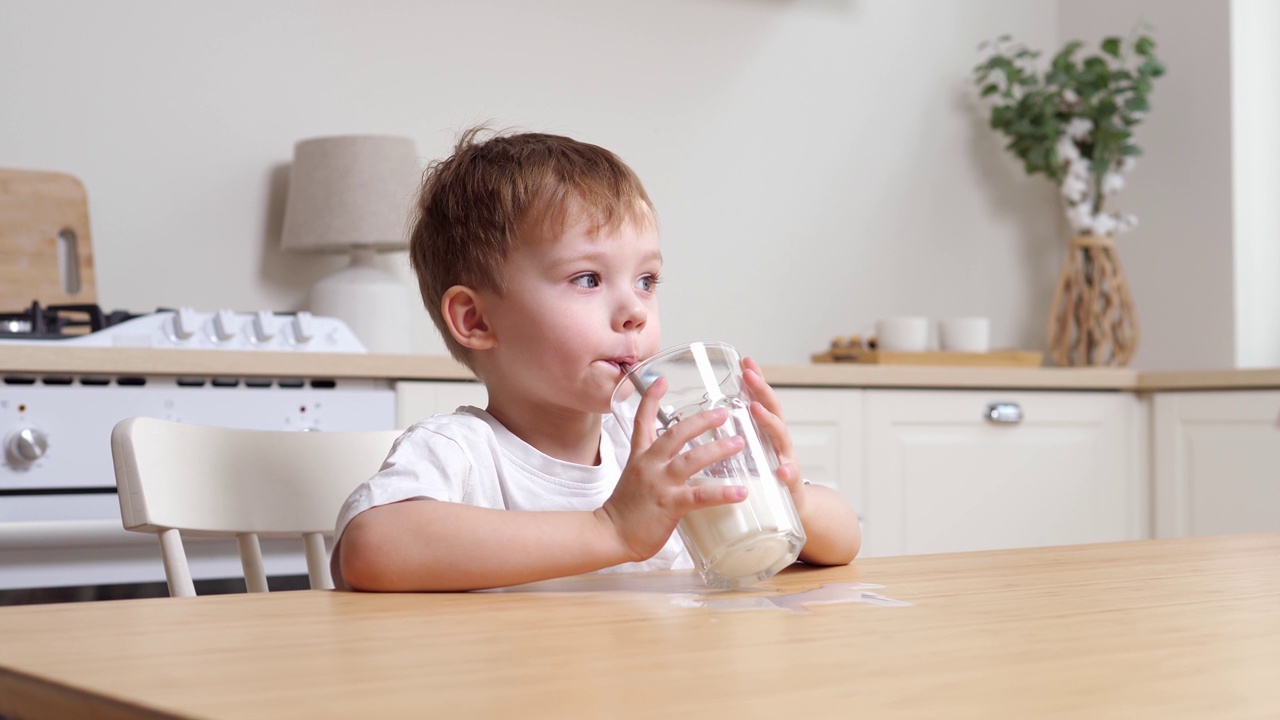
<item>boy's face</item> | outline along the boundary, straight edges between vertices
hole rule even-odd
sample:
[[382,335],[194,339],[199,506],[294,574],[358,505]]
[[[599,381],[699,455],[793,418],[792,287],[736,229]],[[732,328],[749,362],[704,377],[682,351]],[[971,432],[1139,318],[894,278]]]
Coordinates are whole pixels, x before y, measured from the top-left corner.
[[509,253],[503,271],[507,290],[499,296],[486,292],[486,316],[497,342],[486,354],[486,380],[496,372],[508,397],[501,399],[504,405],[512,402],[537,406],[557,406],[572,412],[608,413],[611,392],[623,376],[620,363],[634,363],[658,351],[660,335],[656,286],[662,263],[657,230],[652,222],[639,226],[628,222],[616,231],[603,230],[593,233],[587,223],[568,224],[557,239],[523,242]]

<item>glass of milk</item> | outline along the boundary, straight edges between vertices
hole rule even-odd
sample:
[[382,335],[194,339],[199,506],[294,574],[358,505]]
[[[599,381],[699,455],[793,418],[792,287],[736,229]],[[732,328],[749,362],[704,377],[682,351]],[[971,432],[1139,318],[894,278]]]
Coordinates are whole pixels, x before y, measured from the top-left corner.
[[657,433],[701,412],[723,407],[729,412],[729,421],[690,442],[692,446],[739,434],[746,440],[743,451],[710,466],[688,480],[691,485],[738,485],[747,488],[747,497],[740,502],[692,511],[681,520],[677,529],[706,585],[716,588],[734,588],[767,579],[796,560],[806,539],[788,488],[775,477],[778,462],[769,438],[756,424],[750,413],[751,396],[743,381],[740,356],[734,348],[723,343],[697,342],[669,348],[630,368],[612,395],[612,412],[629,435],[632,431],[641,391],[660,376],[666,378],[669,386],[660,400]]

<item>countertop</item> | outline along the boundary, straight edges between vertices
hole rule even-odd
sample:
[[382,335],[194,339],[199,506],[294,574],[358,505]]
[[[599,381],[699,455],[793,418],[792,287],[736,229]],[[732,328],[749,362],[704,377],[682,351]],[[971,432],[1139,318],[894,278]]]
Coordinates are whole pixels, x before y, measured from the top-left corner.
[[[28,374],[309,377],[402,380],[474,380],[470,371],[445,355],[407,355],[178,350],[174,349],[7,346],[0,344],[0,374],[13,377]],[[1203,389],[1249,389],[1280,388],[1280,369],[1145,371],[1121,368],[1044,368],[881,366],[845,364],[776,364],[762,366],[768,381],[780,387],[921,388],[989,388],[1071,390],[1103,390],[1144,392]]]

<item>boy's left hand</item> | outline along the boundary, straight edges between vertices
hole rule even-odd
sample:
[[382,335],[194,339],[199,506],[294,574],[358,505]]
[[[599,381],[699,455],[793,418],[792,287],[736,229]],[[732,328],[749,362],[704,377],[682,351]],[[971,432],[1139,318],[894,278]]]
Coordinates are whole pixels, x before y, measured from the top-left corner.
[[861,544],[861,532],[857,515],[845,500],[832,488],[805,483],[797,460],[794,443],[782,416],[781,405],[774,390],[765,380],[759,366],[749,357],[743,360],[743,378],[753,398],[751,413],[757,424],[772,442],[779,464],[777,478],[787,485],[792,495],[796,510],[806,535],[806,542],[799,559],[811,564],[824,565],[848,564],[855,558]]
[[758,364],[752,358],[744,358],[742,365],[744,380],[754,400],[751,406],[751,412],[759,427],[769,436],[778,460],[777,478],[790,489],[797,512],[803,520],[805,514],[806,488],[795,454],[794,443],[783,417],[780,403],[774,390],[766,381]]

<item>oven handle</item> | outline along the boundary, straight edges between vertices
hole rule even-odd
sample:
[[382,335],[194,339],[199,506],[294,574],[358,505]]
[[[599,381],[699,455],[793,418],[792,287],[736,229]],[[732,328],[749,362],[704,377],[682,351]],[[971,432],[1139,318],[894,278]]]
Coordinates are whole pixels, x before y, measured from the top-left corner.
[[155,543],[156,539],[148,534],[126,531],[118,520],[70,520],[66,521],[40,521],[0,522],[0,550],[43,549],[54,547],[72,547]]

